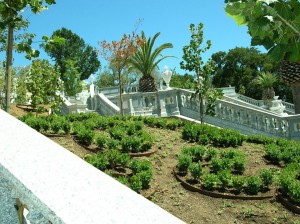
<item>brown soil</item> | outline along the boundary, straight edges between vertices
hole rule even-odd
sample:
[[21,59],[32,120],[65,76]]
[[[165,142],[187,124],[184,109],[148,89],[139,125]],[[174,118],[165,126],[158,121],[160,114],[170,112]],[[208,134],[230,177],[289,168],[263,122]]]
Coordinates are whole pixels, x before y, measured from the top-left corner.
[[[181,135],[180,131],[174,131],[150,128],[146,128],[155,136],[155,145],[159,150],[154,154],[149,157],[153,165],[154,177],[150,188],[141,192],[141,194],[161,207],[187,223],[214,223],[218,224],[239,223],[254,223],[269,224],[284,223],[293,224],[300,223],[300,216],[292,213],[274,199],[258,200],[249,201],[213,198],[196,192],[191,192],[183,188],[175,178],[172,173],[172,169],[177,165],[176,156],[180,151],[183,146],[191,144],[181,139]],[[262,157],[263,153],[262,147],[253,144],[245,143],[239,148],[247,154],[248,162],[248,168],[246,171],[247,174],[254,174],[266,166],[266,164]],[[82,158],[87,154],[91,154],[91,152],[76,144],[70,135],[65,137],[49,137],[51,139]],[[11,111],[14,115],[23,114],[18,111]]]

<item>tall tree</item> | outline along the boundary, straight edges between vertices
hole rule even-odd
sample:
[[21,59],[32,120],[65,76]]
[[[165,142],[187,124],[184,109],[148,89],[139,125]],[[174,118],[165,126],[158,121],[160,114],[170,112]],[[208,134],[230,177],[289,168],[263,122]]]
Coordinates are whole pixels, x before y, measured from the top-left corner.
[[204,53],[211,48],[211,41],[209,40],[206,41],[206,46],[202,46],[204,38],[204,33],[203,29],[204,27],[201,22],[196,28],[194,24],[190,24],[191,39],[189,45],[183,46],[183,60],[180,64],[181,68],[189,71],[195,73],[197,79],[197,83],[195,86],[195,92],[192,96],[192,98],[198,98],[199,103],[200,120],[202,124],[204,121],[204,115],[215,115],[214,104],[218,98],[222,98],[223,95],[221,91],[212,87],[210,77],[213,70],[213,63],[210,61],[204,62],[202,58],[202,53]]
[[248,26],[248,32],[252,38],[251,45],[263,45],[268,51],[269,55],[278,61],[282,61],[281,72],[281,76],[283,80],[291,86],[293,94],[293,98],[296,114],[300,113],[300,2],[297,0],[262,0],[258,1],[248,0],[239,1],[235,0],[225,0],[226,5],[225,10],[228,15],[232,16],[239,25],[244,25]]
[[[46,1],[40,0],[4,0],[0,2],[0,19],[1,17],[0,25],[0,30],[7,30],[7,34],[6,65],[6,79],[5,110],[9,112],[10,104],[11,86],[12,66],[13,52],[14,34],[14,30],[17,29],[21,22],[25,21],[22,15],[23,10],[28,7],[34,14],[38,13],[47,8],[45,5],[45,3],[49,5],[55,4],[55,0],[44,0]],[[38,56],[38,51],[31,50],[32,36],[30,36],[27,42],[23,43],[19,47],[18,45],[20,51],[25,51],[29,59],[32,56]]]
[[[130,58],[129,62],[132,68],[137,70],[141,72],[143,76],[141,78],[139,82],[139,91],[144,92],[153,92],[157,91],[155,80],[152,74],[158,67],[158,64],[163,60],[168,57],[173,57],[171,56],[162,56],[161,54],[163,50],[174,47],[171,43],[165,43],[154,49],[154,44],[156,40],[160,34],[158,31],[153,38],[149,37],[145,43],[139,47],[137,52]],[[141,38],[146,40],[145,34],[142,30]]]
[[255,48],[251,48],[235,47],[237,48],[231,49],[227,52],[220,51],[212,54],[211,58],[215,65],[213,76],[213,84],[217,87],[225,87],[230,85],[235,87],[237,92],[243,92],[242,90],[244,89],[244,94],[249,97],[257,99],[261,99],[261,91],[253,80],[255,80],[260,72],[277,72],[279,68],[279,63],[273,60],[267,55],[262,53]]
[[98,60],[98,56],[97,51],[90,46],[91,45],[86,44],[84,40],[76,34],[69,30],[65,28],[60,29],[53,32],[52,37],[60,37],[66,40],[62,43],[55,43],[50,46],[49,45],[44,47],[45,51],[51,58],[55,60],[56,66],[58,67],[61,74],[61,78],[65,81],[64,75],[67,70],[67,60],[71,60],[77,63],[74,65],[77,67],[80,74],[80,80],[87,79],[90,75],[94,73],[99,69],[100,65],[100,61]]
[[121,78],[124,73],[124,72],[128,67],[128,61],[131,56],[135,54],[139,46],[141,46],[144,42],[144,40],[137,35],[136,32],[138,26],[141,21],[138,21],[138,25],[137,23],[136,28],[132,33],[133,34],[124,34],[122,38],[118,41],[113,41],[109,43],[105,40],[100,42],[100,52],[103,57],[108,61],[113,64],[118,77],[119,85],[119,91],[120,111],[120,115],[123,116],[123,102],[122,95],[123,87],[122,78]]

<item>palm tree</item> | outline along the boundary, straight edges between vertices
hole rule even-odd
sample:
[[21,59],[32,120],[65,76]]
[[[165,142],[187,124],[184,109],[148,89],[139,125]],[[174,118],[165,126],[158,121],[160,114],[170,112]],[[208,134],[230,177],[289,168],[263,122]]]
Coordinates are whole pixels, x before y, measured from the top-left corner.
[[257,78],[256,81],[257,84],[262,87],[262,99],[266,101],[267,103],[268,108],[270,108],[272,104],[271,102],[274,98],[275,94],[274,87],[273,89],[274,84],[278,81],[278,76],[273,74],[269,72],[261,72],[263,73],[259,73]]
[[[155,49],[153,49],[153,46],[157,37],[161,34],[159,32],[155,34],[153,38],[149,37],[145,43],[141,46],[139,48],[137,52],[130,58],[129,63],[131,67],[131,69],[134,69],[142,73],[142,76],[139,82],[139,91],[144,92],[153,92],[157,91],[155,80],[152,75],[153,71],[158,68],[158,64],[164,59],[168,57],[174,57],[172,56],[162,56],[161,53],[164,50],[168,48],[172,48],[174,46],[170,43],[166,43],[161,45]],[[145,34],[142,30],[142,38],[146,40]],[[158,57],[159,56],[162,58],[157,59]]]
[[300,62],[291,62],[285,59],[284,59],[281,66],[280,71],[282,79],[291,87],[292,91],[293,99],[295,110],[295,114],[300,114]]

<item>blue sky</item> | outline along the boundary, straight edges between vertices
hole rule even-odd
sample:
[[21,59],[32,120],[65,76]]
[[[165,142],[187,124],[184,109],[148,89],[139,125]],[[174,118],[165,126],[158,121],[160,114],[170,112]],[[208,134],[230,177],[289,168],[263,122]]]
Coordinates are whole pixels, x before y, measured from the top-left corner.
[[[172,55],[178,57],[165,59],[159,66],[159,70],[163,71],[164,64],[171,68],[175,68],[182,75],[185,71],[181,70],[179,64],[182,59],[182,49],[184,45],[188,45],[190,38],[189,27],[190,23],[199,24],[201,21],[204,25],[204,35],[206,40],[210,39],[213,47],[202,56],[205,60],[218,51],[227,51],[235,47],[250,47],[250,38],[245,27],[238,27],[234,20],[228,17],[224,11],[224,1],[222,0],[159,0],[108,0],[104,1],[96,0],[57,0],[57,4],[49,6],[49,10],[44,11],[39,15],[30,15],[29,19],[31,23],[28,31],[37,34],[36,41],[39,41],[44,34],[50,36],[54,31],[63,27],[71,30],[85,40],[85,42],[94,47],[99,48],[98,42],[104,40],[111,41],[120,39],[124,33],[130,33],[135,29],[135,25],[139,18],[144,19],[138,30],[139,33],[143,29],[147,37],[152,36],[158,32],[162,32],[156,42],[157,46],[168,42],[172,43],[174,47],[163,52],[163,55]],[[30,61],[25,60],[23,55],[14,54],[14,65],[29,65]],[[46,54],[42,52],[39,58],[47,58]],[[105,60],[99,56],[102,65],[106,64]],[[33,47],[38,49],[38,43]]]

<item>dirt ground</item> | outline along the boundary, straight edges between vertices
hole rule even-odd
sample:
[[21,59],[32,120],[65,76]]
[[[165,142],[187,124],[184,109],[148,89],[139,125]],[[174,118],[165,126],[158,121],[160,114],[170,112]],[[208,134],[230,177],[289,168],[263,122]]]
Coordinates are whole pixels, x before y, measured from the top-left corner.
[[[185,189],[177,182],[172,173],[172,170],[177,163],[176,156],[183,146],[190,144],[180,138],[182,132],[150,128],[146,128],[155,136],[155,146],[160,149],[149,158],[153,164],[154,178],[149,189],[142,191],[141,194],[167,211],[181,219],[187,223],[215,223],[222,224],[237,223],[241,224],[244,223],[275,224],[279,223],[300,224],[300,216],[292,213],[274,199],[258,200],[249,201],[213,198],[199,193],[189,191]],[[246,172],[254,173],[266,165],[264,160],[262,159],[263,151],[262,147],[248,143],[244,143],[240,149],[246,153],[248,160],[248,164]],[[82,158],[91,152],[76,144],[70,135],[66,137],[49,137],[51,139]],[[23,112],[18,109],[14,110],[12,108],[11,113],[15,116],[22,115]]]

